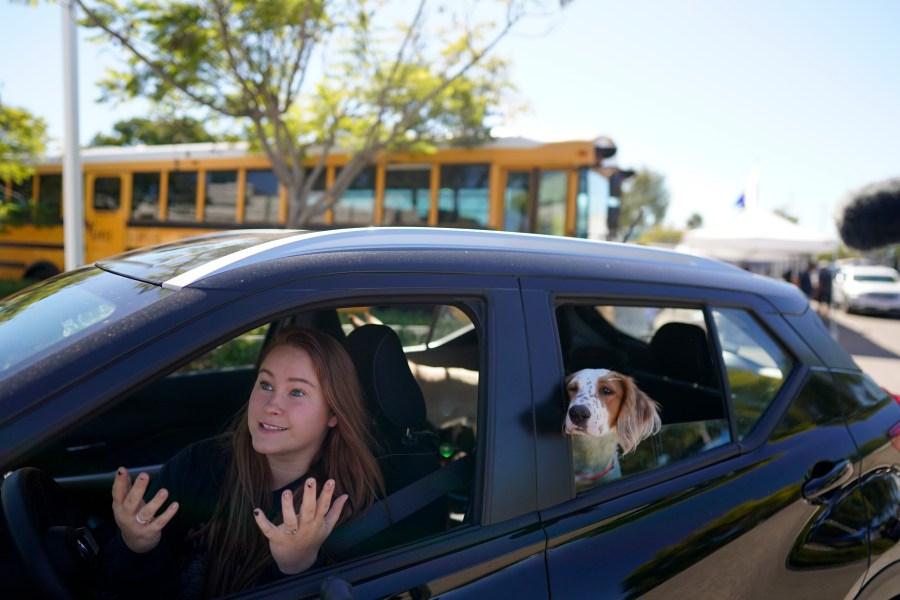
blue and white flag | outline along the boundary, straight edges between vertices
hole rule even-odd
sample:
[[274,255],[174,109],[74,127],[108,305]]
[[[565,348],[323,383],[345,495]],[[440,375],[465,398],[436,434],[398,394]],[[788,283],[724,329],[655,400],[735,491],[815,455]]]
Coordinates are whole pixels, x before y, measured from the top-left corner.
[[760,170],[759,166],[753,166],[749,172],[742,192],[735,204],[739,209],[745,210],[755,209],[758,205],[759,181]]

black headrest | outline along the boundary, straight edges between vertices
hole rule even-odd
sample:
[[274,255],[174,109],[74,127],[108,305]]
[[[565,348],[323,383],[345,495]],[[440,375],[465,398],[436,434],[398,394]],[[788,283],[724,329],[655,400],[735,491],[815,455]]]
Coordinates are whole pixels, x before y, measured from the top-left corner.
[[625,351],[620,349],[594,346],[580,346],[570,351],[565,360],[566,372],[570,373],[587,368],[600,368],[624,372],[627,368],[628,359]]
[[699,326],[693,324],[672,322],[665,324],[657,330],[649,344],[650,355],[654,366],[660,374],[681,380],[695,383],[715,385],[715,380],[709,346],[705,330]]
[[400,339],[392,329],[386,325],[368,324],[351,331],[344,341],[344,345],[355,365],[371,411],[376,418],[398,428],[417,428],[426,421],[426,407],[422,393],[409,367]]

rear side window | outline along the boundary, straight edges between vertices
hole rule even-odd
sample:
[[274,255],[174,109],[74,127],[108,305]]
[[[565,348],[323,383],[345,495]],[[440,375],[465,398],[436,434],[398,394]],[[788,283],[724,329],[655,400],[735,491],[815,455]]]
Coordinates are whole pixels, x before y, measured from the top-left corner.
[[[736,441],[748,436],[768,409],[794,367],[794,359],[750,313],[741,309],[662,306],[569,303],[558,305],[556,313],[567,383],[565,394],[566,409],[564,427],[569,436],[576,489],[580,491],[680,461]],[[632,383],[638,400],[641,393],[653,400],[658,410],[659,424],[647,426],[646,414],[636,425],[632,418],[640,404],[626,399],[629,388],[621,383]],[[605,430],[589,421],[594,414],[605,414],[608,421]],[[615,427],[615,431],[603,447],[604,432]],[[634,427],[644,427],[641,433],[635,443]],[[588,374],[585,369],[599,370]]]
[[771,337],[751,315],[741,309],[715,308],[713,313],[727,375],[739,439],[744,439],[752,430],[773,400],[794,366],[793,360],[781,346]]
[[[615,419],[620,437],[619,450],[615,458],[611,458],[608,450],[599,449],[599,438],[590,434],[570,436],[576,489],[584,490],[620,477],[626,477],[672,463],[723,445],[731,441],[718,362],[714,355],[702,309],[658,306],[631,306],[562,304],[557,309],[557,320],[567,379],[585,369],[602,369],[612,372],[611,377],[625,376],[658,406],[660,430],[643,439],[627,452],[621,439],[627,416],[623,411]],[[567,418],[577,420],[585,415],[580,407],[574,414],[568,399],[572,390],[567,387]],[[596,390],[588,404],[597,400],[604,394],[604,386],[591,381]],[[612,459],[618,463],[610,470]],[[595,407],[587,409],[593,414]]]

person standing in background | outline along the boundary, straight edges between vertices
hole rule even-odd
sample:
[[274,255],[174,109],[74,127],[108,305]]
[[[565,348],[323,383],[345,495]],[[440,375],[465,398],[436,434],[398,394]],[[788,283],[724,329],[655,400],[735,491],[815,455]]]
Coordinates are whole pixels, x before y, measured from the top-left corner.
[[812,273],[816,268],[814,263],[809,262],[806,270],[801,270],[798,279],[798,286],[809,299],[813,299],[813,294]]
[[832,274],[829,266],[826,261],[821,261],[818,270],[818,283],[816,297],[818,304],[818,312],[823,321],[829,317],[832,298]]

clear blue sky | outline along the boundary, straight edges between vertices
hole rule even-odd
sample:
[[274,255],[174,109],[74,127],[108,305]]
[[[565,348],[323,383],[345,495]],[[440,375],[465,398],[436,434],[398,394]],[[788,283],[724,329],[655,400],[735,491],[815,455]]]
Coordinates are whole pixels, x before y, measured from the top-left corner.
[[[801,225],[819,231],[834,232],[833,215],[843,195],[870,182],[900,176],[900,35],[900,2],[892,0],[839,1],[833,0],[757,0],[749,3],[714,0],[575,0],[549,27],[530,24],[526,31],[505,40],[497,51],[513,62],[512,78],[531,111],[514,116],[505,131],[547,138],[611,136],[619,147],[618,162],[622,167],[651,169],[664,175],[672,198],[667,221],[681,228],[691,214],[698,211],[709,225],[731,214],[753,168],[758,168],[758,204],[769,209],[782,208],[799,217]],[[4,103],[24,107],[49,121],[51,135],[60,140],[64,134],[60,5],[25,6],[0,0],[0,96]],[[96,82],[118,54],[112,47],[82,42],[79,51],[80,139],[85,143],[98,132],[110,132],[114,121],[142,113],[141,104],[114,107],[97,103]]]

